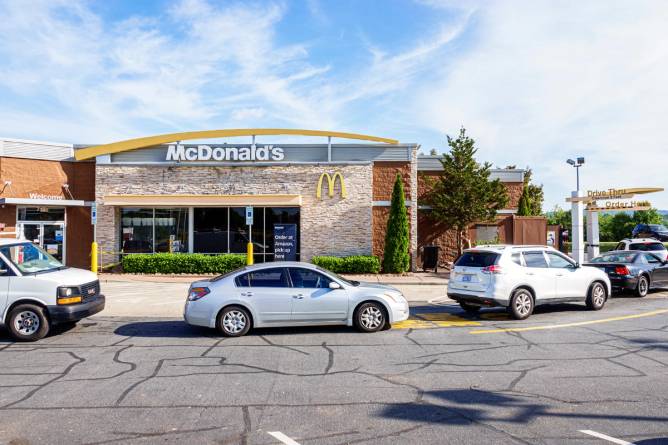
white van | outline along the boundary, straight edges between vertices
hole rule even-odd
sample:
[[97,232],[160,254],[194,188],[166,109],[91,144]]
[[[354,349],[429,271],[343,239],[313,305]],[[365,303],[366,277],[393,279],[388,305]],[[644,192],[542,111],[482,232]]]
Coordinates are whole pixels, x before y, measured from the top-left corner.
[[106,299],[100,292],[99,280],[95,274],[89,271],[66,267],[38,246],[26,241],[6,239],[0,239],[0,316],[0,324],[4,324],[12,336],[18,341],[33,341],[46,337],[52,325],[60,323],[72,323],[97,313],[104,309]]

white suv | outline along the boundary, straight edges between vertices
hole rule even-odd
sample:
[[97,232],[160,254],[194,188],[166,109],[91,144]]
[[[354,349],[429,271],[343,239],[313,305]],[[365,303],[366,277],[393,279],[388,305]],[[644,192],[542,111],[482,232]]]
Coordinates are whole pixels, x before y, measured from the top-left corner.
[[459,303],[465,311],[475,313],[482,307],[503,306],[516,319],[526,319],[532,314],[535,305],[566,302],[584,302],[591,310],[601,310],[611,292],[611,284],[605,272],[593,267],[583,267],[553,248],[545,246],[522,246],[492,245],[467,249],[455,263],[448,285],[448,296]]
[[636,238],[632,239],[624,239],[618,243],[614,250],[632,250],[650,252],[657,256],[664,261],[668,261],[668,250],[663,243],[653,238]]

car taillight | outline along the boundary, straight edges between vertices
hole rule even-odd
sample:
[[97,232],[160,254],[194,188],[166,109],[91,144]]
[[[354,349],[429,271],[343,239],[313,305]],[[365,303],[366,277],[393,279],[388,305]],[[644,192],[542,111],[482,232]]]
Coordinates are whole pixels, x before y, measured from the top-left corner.
[[615,269],[615,273],[619,275],[630,275],[630,273],[627,267],[625,266],[616,266]]
[[188,300],[191,301],[195,301],[200,299],[209,293],[210,293],[210,289],[206,287],[194,287],[190,289],[188,296]]
[[494,274],[499,274],[503,273],[503,270],[501,266],[497,265],[489,265],[491,266],[484,267],[482,270],[483,273]]

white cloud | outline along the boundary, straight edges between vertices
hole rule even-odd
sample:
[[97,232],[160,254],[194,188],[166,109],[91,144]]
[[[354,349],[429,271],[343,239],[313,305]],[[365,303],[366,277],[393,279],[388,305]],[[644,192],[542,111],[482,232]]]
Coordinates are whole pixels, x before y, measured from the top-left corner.
[[[581,171],[584,187],[599,188],[634,186],[658,186],[668,188],[665,166],[668,161],[668,149],[664,138],[666,117],[668,113],[668,27],[668,5],[663,1],[623,2],[598,1],[568,2],[523,2],[521,7],[512,2],[484,2],[475,12],[475,37],[465,51],[441,69],[436,82],[423,85],[411,109],[420,110],[419,120],[433,130],[455,134],[460,125],[466,126],[481,148],[479,156],[503,166],[509,163],[534,167],[536,180],[544,182],[548,207],[558,203],[563,207],[565,197],[574,186],[575,174],[564,162],[569,156],[584,155],[588,161]],[[659,207],[668,208],[668,193],[649,196]]]
[[251,121],[259,119],[265,116],[265,109],[258,107],[254,108],[242,108],[232,111],[232,119],[236,120],[245,121],[249,120]]

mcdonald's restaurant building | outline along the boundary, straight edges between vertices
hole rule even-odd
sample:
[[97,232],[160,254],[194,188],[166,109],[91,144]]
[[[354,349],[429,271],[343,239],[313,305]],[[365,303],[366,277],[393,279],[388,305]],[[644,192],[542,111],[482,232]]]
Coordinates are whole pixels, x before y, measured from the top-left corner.
[[[77,224],[76,233],[65,229],[67,249],[84,250],[94,235],[99,246],[102,264],[112,263],[125,253],[189,252],[210,254],[246,252],[248,242],[253,243],[255,262],[296,259],[306,261],[317,255],[382,255],[392,190],[397,173],[402,176],[410,225],[410,248],[414,267],[419,267],[418,252],[422,244],[440,244],[444,261],[449,257],[448,248],[453,238],[447,228],[440,228],[429,218],[429,207],[420,204],[429,189],[425,177],[439,174],[440,164],[437,158],[418,156],[419,145],[369,136],[308,130],[257,130],[219,130],[150,137],[97,146],[72,146],[73,158],[66,161],[94,170],[94,180],[76,192],[93,197],[83,200],[92,224]],[[490,230],[496,231],[502,241],[513,242],[504,235],[503,221],[513,216],[522,188],[523,172],[519,170],[495,170],[492,175],[501,179],[510,191],[511,205],[499,215],[499,224],[471,228],[473,232],[482,230],[477,239],[492,239]],[[321,136],[324,143],[278,144],[263,140],[279,134]],[[248,135],[248,144],[224,143],[228,133],[234,136]],[[85,259],[77,257],[65,262],[81,266]]]

